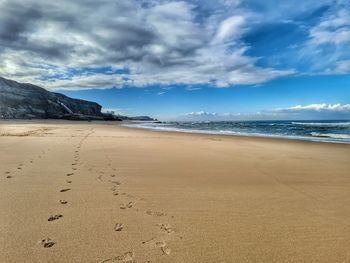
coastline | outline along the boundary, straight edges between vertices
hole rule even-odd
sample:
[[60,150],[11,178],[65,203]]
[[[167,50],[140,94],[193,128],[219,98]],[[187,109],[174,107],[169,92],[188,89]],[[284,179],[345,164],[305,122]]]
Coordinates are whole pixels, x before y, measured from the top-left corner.
[[270,135],[263,134],[265,135],[242,134],[213,132],[203,131],[196,131],[181,129],[171,129],[167,130],[141,126],[147,123],[151,123],[153,122],[135,121],[117,121],[95,120],[88,122],[85,120],[69,120],[47,119],[34,119],[30,120],[12,119],[0,119],[0,126],[4,124],[53,124],[57,123],[64,124],[68,124],[89,125],[94,124],[110,126],[115,126],[128,129],[135,130],[133,129],[139,130],[164,133],[175,134],[181,135],[182,134],[194,135],[203,136],[207,135],[208,136],[228,138],[230,137],[237,138],[243,138],[252,139],[274,141],[272,140],[282,141],[289,142],[287,141],[295,142],[336,144],[345,145],[350,145],[350,142],[345,141],[341,141],[323,140],[315,138],[296,137],[290,136],[291,137]]
[[[0,262],[134,262],[227,262],[346,262],[349,258],[348,248],[350,244],[350,179],[348,175],[350,168],[350,145],[292,140],[221,135],[193,134],[136,129],[122,126],[115,122],[32,121],[0,121],[0,161],[0,203],[2,210],[0,216]],[[41,241],[49,237],[55,244],[49,248],[43,248]],[[48,221],[50,215],[63,215],[58,220]],[[122,231],[116,231],[115,226],[119,223],[123,224]],[[66,200],[67,204],[60,204],[59,200]]]
[[192,130],[173,128],[163,128],[157,127],[147,126],[148,123],[144,123],[121,123],[121,126],[130,128],[148,130],[156,131],[161,132],[168,132],[194,134],[208,135],[225,136],[247,137],[250,138],[263,138],[268,139],[287,140],[297,141],[312,142],[325,143],[346,144],[350,145],[350,141],[346,141],[336,140],[330,138],[324,137],[314,137],[298,136],[294,136],[266,134],[243,133],[227,131],[223,131],[219,132],[220,131],[204,130]]

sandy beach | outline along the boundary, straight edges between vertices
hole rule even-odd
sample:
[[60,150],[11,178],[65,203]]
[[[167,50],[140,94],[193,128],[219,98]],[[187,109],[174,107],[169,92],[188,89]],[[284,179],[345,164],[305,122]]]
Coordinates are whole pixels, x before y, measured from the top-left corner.
[[0,129],[0,262],[8,263],[19,262],[211,262],[350,262],[350,145],[243,137],[160,132],[120,127],[115,123],[101,122],[17,121],[1,121]]

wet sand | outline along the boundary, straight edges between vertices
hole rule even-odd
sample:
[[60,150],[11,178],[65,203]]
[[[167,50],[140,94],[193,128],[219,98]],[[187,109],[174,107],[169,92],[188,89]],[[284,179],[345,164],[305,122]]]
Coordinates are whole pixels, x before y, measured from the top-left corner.
[[0,129],[0,262],[217,262],[350,262],[350,145],[242,137],[158,132],[119,127],[115,123],[97,122],[88,123],[80,122],[37,121],[19,122],[1,121]]

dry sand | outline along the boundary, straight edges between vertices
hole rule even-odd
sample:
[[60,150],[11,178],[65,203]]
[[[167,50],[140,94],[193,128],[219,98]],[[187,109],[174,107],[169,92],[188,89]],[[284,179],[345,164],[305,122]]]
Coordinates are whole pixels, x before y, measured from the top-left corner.
[[0,122],[0,262],[222,262],[350,262],[350,145],[225,136],[164,133],[119,127],[112,123],[42,122]]

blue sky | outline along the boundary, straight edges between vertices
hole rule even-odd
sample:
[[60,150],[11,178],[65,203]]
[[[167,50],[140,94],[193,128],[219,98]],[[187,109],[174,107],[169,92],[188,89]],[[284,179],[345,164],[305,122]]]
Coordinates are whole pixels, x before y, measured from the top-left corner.
[[112,109],[118,113],[130,115],[150,115],[162,119],[188,119],[203,116],[207,118],[231,119],[294,118],[304,119],[317,118],[350,119],[350,0],[306,0],[302,1],[248,0],[200,0],[177,1],[164,0],[74,1],[63,0],[58,3],[41,0],[0,0],[0,68],[1,76],[24,82],[29,82],[74,97],[98,102],[106,109]]
[[[103,90],[95,89],[80,91],[73,91],[61,90],[61,92],[71,97],[97,101],[107,109],[114,110],[122,114],[131,115],[150,115],[164,120],[173,119],[180,116],[180,118],[188,113],[201,111],[224,114],[229,113],[246,113],[253,114],[257,112],[288,108],[298,105],[308,105],[316,103],[340,104],[345,105],[350,101],[350,75],[339,75],[327,76],[321,75],[319,76],[302,76],[288,77],[277,79],[260,85],[250,86],[238,86],[234,88],[216,88],[209,86],[198,86],[193,90],[188,86],[151,87],[147,88],[132,88],[132,87],[121,89],[116,88]],[[343,114],[339,117],[347,119],[349,115],[345,118]],[[304,117],[308,118],[309,114]]]

